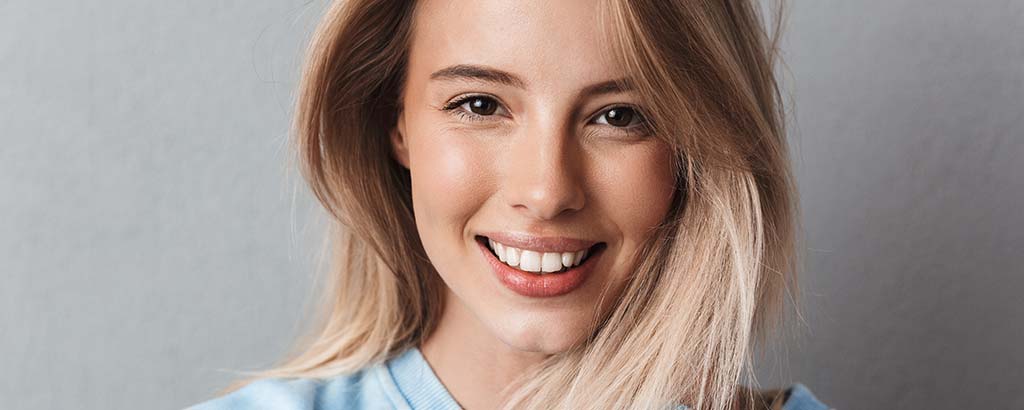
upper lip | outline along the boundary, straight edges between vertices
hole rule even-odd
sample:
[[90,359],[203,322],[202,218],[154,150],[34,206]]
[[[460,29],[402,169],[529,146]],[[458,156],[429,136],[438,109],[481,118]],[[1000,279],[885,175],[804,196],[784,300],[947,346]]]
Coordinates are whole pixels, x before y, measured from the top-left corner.
[[545,237],[513,232],[485,232],[480,234],[496,242],[523,250],[530,250],[540,252],[575,252],[589,248],[600,242],[576,238],[559,236],[551,236]]

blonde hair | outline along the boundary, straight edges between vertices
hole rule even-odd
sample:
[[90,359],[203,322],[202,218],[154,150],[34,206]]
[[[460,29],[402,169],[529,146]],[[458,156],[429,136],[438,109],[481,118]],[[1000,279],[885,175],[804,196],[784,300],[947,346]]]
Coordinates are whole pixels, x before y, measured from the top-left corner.
[[[753,346],[782,321],[785,291],[796,294],[796,195],[788,159],[782,100],[774,74],[782,12],[778,2],[774,31],[766,32],[760,9],[750,1],[602,0],[602,25],[612,53],[634,84],[656,137],[664,139],[674,150],[679,192],[668,218],[650,235],[637,261],[636,272],[613,309],[597,319],[586,342],[549,358],[506,390],[506,408],[664,408],[678,402],[700,409],[721,410],[756,404],[755,392],[738,385],[742,377],[752,380]],[[351,0],[332,3],[315,32],[304,68],[294,121],[295,146],[301,172],[332,219],[329,236],[332,259],[320,321],[295,356],[258,377],[330,377],[355,372],[420,344],[434,330],[443,309],[444,283],[432,266],[420,242],[413,219],[409,173],[392,158],[388,132],[396,123],[416,2],[389,0]]]

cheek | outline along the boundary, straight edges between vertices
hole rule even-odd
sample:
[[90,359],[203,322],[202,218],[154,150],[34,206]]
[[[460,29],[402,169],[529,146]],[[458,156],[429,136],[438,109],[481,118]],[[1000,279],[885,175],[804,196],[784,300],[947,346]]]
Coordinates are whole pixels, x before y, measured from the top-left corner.
[[418,134],[410,140],[410,172],[412,181],[414,210],[418,223],[428,224],[432,227],[460,232],[465,223],[480,207],[487,196],[491,170],[488,167],[487,154],[481,150],[479,146],[442,130]]
[[662,222],[668,212],[675,189],[674,173],[671,167],[671,151],[666,144],[653,141],[649,144],[640,145],[617,151],[615,160],[608,159],[602,162],[604,168],[600,174],[605,176],[600,184],[601,188],[603,207],[622,232],[626,245],[636,245],[651,228]]

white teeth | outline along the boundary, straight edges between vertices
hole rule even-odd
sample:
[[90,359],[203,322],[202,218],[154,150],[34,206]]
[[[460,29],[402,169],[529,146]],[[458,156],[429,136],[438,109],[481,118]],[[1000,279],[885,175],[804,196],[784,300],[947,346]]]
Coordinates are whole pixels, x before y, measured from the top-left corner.
[[574,254],[574,258],[573,265],[578,265],[586,255],[587,251],[586,249],[579,251]]
[[505,253],[502,245],[488,238],[488,240],[490,247],[495,253],[501,262],[505,262]]
[[537,272],[541,271],[541,254],[535,251],[523,250],[520,259],[520,269],[525,271],[532,272]]
[[505,250],[505,260],[507,264],[511,266],[516,267],[520,265],[521,251],[516,248],[502,246]]
[[543,253],[542,258],[542,270],[545,272],[554,272],[560,270],[563,266],[561,260],[561,253]]
[[496,243],[495,247],[495,251],[499,258],[502,262],[506,262],[507,260],[506,252],[505,248],[502,244],[498,243]]
[[500,261],[524,271],[544,273],[557,272],[567,268],[579,265],[588,253],[586,249],[576,252],[565,252],[561,253],[549,252],[540,252],[520,249],[504,245],[488,238],[488,244]]
[[574,265],[575,258],[575,254],[570,252],[566,253],[561,253],[561,264],[566,267],[570,267]]

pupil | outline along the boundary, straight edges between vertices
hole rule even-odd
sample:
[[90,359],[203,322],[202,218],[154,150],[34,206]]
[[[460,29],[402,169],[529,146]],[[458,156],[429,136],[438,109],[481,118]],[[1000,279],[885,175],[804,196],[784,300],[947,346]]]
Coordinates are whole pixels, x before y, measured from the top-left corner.
[[487,99],[483,98],[474,98],[470,103],[471,111],[477,114],[482,115],[492,115],[497,106]]
[[631,122],[632,116],[632,110],[628,108],[616,108],[608,111],[606,115],[608,120],[609,124],[617,126],[627,126]]

